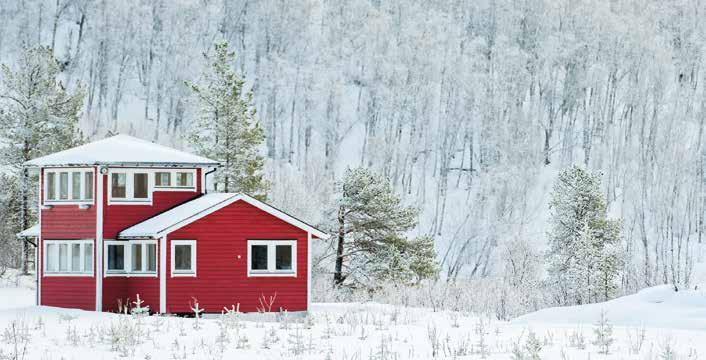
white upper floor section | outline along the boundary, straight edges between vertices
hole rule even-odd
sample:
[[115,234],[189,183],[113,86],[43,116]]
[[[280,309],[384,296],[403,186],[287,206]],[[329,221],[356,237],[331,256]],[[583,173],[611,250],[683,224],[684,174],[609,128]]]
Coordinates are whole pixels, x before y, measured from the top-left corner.
[[185,167],[218,166],[217,161],[178,150],[127,135],[117,135],[110,137],[28,161],[24,166],[43,167],[50,167],[96,165],[148,166],[181,166]]

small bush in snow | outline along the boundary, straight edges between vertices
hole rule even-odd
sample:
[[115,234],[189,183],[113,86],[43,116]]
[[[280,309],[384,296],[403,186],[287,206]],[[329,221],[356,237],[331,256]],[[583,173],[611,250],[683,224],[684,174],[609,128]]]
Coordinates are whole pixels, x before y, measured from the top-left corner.
[[631,354],[639,354],[644,344],[646,337],[646,328],[642,327],[638,329],[628,330],[627,334],[629,347]]
[[670,338],[665,338],[660,347],[660,351],[659,358],[661,360],[675,360],[677,357],[675,350],[673,346],[672,341]]
[[576,329],[570,334],[569,339],[569,345],[570,347],[582,350],[586,348],[586,343],[585,338],[583,334],[580,329]]
[[594,332],[594,339],[592,343],[593,345],[599,347],[599,354],[609,354],[611,345],[613,344],[615,340],[613,337],[613,330],[612,326],[608,320],[605,311],[601,311],[600,316],[598,321],[595,325]]
[[205,310],[202,308],[200,308],[198,300],[195,298],[193,298],[193,305],[191,305],[191,309],[194,314],[194,322],[193,327],[196,331],[200,329],[200,325],[199,321],[201,314]]
[[24,359],[27,354],[31,338],[29,326],[23,320],[12,320],[3,331],[2,336],[2,341],[10,346],[10,352],[6,358],[0,351],[1,359],[6,359],[19,360]]

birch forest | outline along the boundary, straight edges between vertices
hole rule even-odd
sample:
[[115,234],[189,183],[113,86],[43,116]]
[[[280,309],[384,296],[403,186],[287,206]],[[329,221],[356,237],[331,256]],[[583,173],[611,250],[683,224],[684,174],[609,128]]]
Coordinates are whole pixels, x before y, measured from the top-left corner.
[[[599,175],[608,218],[621,222],[620,246],[625,257],[621,263],[618,294],[629,294],[648,286],[667,283],[683,288],[689,287],[694,264],[703,260],[706,201],[705,95],[706,1],[696,0],[474,0],[177,0],[0,0],[0,63],[13,67],[26,49],[42,45],[51,48],[60,63],[62,84],[71,90],[81,86],[86,95],[79,125],[87,139],[100,139],[110,134],[125,133],[189,151],[185,137],[198,115],[197,102],[186,83],[198,82],[214,43],[226,40],[237,56],[234,63],[252,91],[258,119],[267,139],[262,147],[272,203],[328,230],[335,218],[334,190],[347,168],[366,167],[388,179],[405,204],[420,209],[413,236],[433,236],[442,282],[482,282],[490,279],[510,290],[543,279],[552,187],[560,171],[576,164]],[[328,279],[333,270],[323,259],[317,271]],[[321,244],[321,259],[331,252],[330,244]]]

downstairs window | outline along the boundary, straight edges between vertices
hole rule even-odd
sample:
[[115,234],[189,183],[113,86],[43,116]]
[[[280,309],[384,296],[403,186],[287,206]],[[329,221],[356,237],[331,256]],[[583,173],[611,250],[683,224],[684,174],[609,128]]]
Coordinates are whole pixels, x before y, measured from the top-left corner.
[[94,254],[93,247],[93,240],[44,240],[44,271],[45,275],[90,276],[93,274],[93,258]]
[[105,241],[105,247],[106,261],[105,268],[106,274],[117,276],[138,276],[142,275],[149,276],[156,276],[157,258],[157,245],[156,240],[137,240],[133,241]]
[[296,240],[248,240],[248,276],[287,276],[296,277]]

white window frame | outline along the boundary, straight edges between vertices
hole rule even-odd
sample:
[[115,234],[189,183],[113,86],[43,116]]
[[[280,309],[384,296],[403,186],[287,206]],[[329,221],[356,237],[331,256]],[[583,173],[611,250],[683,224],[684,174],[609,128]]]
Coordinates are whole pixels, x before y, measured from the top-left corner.
[[[197,179],[196,177],[197,173],[197,169],[154,169],[151,175],[151,179],[152,183],[155,183],[155,179],[156,173],[169,173],[170,179],[170,186],[160,186],[154,185],[154,191],[191,191],[195,192],[197,185]],[[191,186],[177,186],[177,173],[192,173],[193,185]]]
[[[157,240],[130,240],[128,241],[104,240],[104,277],[157,277],[159,268],[158,261],[159,261],[158,256],[159,251],[157,243]],[[108,270],[108,249],[109,245],[118,245],[123,246],[123,260],[124,270]],[[142,247],[141,261],[142,265],[142,270],[138,271],[132,271],[132,245],[139,243]],[[155,271],[147,271],[147,245],[152,244],[156,246],[155,257],[154,261],[156,265]]]
[[[197,262],[196,250],[197,252],[196,240],[171,240],[170,242],[171,252],[170,250],[171,273],[171,277],[196,277],[197,271]],[[191,270],[175,270],[175,245],[187,245],[191,246]]]
[[[247,277],[297,277],[297,240],[247,240]],[[255,270],[251,269],[251,260],[252,246],[255,245],[264,245],[268,246],[268,270]],[[276,245],[288,245],[292,247],[292,270],[276,270]]]
[[[111,168],[108,173],[108,204],[133,205],[151,205],[153,196],[152,196],[154,185],[153,173],[150,169],[130,168]],[[113,174],[125,174],[126,181],[125,182],[125,189],[126,198],[114,198],[112,195],[112,180]],[[147,174],[147,198],[134,198],[134,174]]]
[[[55,276],[59,277],[63,276],[82,277],[94,277],[95,259],[95,245],[93,239],[83,239],[81,240],[43,240],[43,273],[45,277],[50,277]],[[48,271],[47,267],[48,245],[58,245],[66,244],[68,248],[66,259],[69,269],[71,265],[71,252],[73,245],[80,244],[80,271],[74,271],[70,270],[62,272],[58,270],[56,271]],[[92,262],[92,266],[90,270],[85,270],[85,244],[91,244],[93,247]],[[59,257],[59,252],[57,251],[54,261],[56,261],[58,267]]]
[[[186,191],[197,192],[197,177],[196,179],[197,170],[188,168],[184,169],[137,168],[110,168],[108,172],[108,205],[152,205],[153,197],[153,193],[157,191]],[[112,174],[121,173],[126,175],[126,198],[113,198],[112,193]],[[148,180],[147,198],[134,198],[134,173],[142,173],[147,174]],[[184,172],[191,173],[193,180],[193,186],[176,186],[176,173],[181,173]],[[166,172],[170,174],[170,186],[155,186],[155,174],[159,172]]]
[[[93,185],[95,188],[96,178],[95,170],[92,168],[75,168],[45,168],[43,174],[43,203],[46,205],[93,205],[95,200],[95,192],[94,190],[92,199],[86,199],[86,184],[85,173],[92,173],[93,179]],[[60,173],[67,172],[68,174],[68,182],[67,199],[63,200],[59,199],[60,195]],[[72,181],[73,177],[72,173],[76,173],[76,172],[80,173],[80,194],[79,199],[72,199],[73,195],[73,190]],[[54,190],[56,199],[48,199],[48,173],[53,173],[55,177]]]

